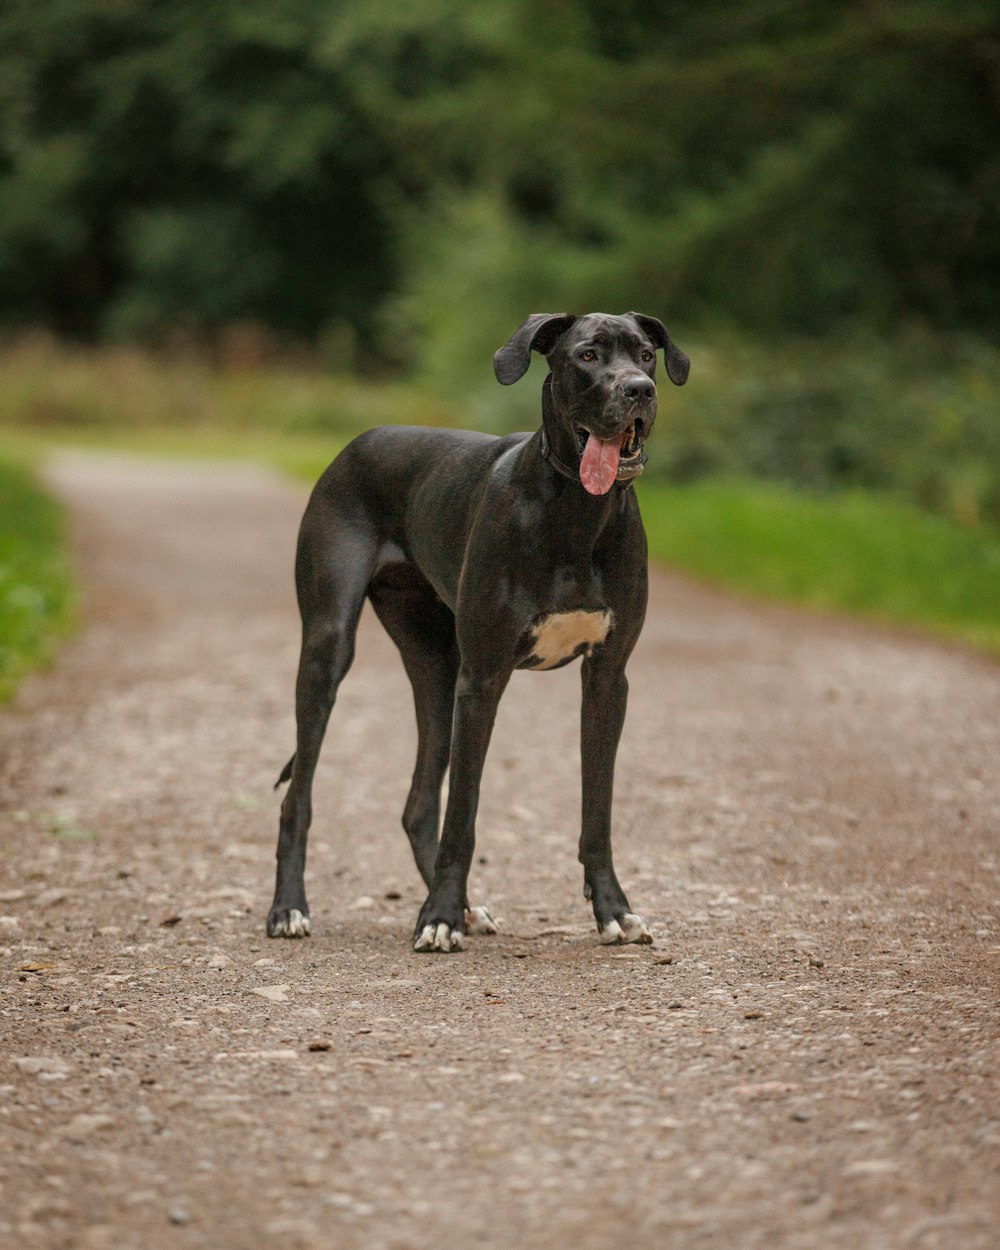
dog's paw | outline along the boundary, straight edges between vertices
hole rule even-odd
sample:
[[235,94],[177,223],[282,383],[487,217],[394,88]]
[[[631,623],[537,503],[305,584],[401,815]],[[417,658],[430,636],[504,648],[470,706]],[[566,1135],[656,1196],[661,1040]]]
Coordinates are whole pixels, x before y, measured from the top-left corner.
[[267,933],[269,937],[300,938],[308,936],[310,932],[310,921],[308,915],[295,908],[272,909],[267,920]]
[[465,915],[466,932],[470,934],[486,935],[498,933],[498,927],[494,918],[486,907],[479,906],[467,909]]
[[426,924],[415,937],[413,944],[414,952],[433,952],[450,953],[464,949],[464,935],[460,928],[453,928],[444,922],[435,924]]
[[651,944],[653,940],[652,932],[644,919],[639,915],[627,912],[617,919],[613,920],[601,930],[599,939],[602,944],[627,944],[632,943]]

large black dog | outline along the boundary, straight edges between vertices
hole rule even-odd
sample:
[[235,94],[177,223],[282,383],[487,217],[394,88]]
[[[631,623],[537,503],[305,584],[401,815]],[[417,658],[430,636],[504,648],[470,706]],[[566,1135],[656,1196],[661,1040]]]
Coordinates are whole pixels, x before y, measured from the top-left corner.
[[[514,668],[552,669],[582,656],[582,827],[579,855],[602,942],[650,942],[650,928],[631,909],[613,869],[610,826],[615,757],[627,707],[625,666],[643,624],[647,598],[647,549],[632,481],[642,470],[656,411],[655,349],[663,348],[668,377],[679,386],[688,378],[689,362],[654,316],[591,314],[585,316],[534,314],[493,357],[497,380],[510,385],[527,372],[532,349],[548,357],[539,432],[498,437],[472,432],[396,427],[375,428],[352,441],[319,479],[301,523],[295,577],[303,629],[296,693],[297,749],[278,782],[291,780],[281,811],[276,890],[266,929],[272,937],[302,937],[310,932],[304,875],[313,775],[336,692],[353,659],[356,625],[366,596],[399,649],[413,688],[419,735],[417,762],[402,821],[428,892],[414,932],[414,950],[446,952],[461,948],[466,931],[496,932],[487,910],[468,908],[467,893],[481,777],[498,703]],[[451,789],[438,845],[440,790],[449,765]]]

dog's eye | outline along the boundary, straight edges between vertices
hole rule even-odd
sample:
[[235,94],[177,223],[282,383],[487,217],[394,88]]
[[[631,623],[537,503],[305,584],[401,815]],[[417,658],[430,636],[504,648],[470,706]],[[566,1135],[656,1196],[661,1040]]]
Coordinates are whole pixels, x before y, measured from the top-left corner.
[[647,349],[642,351],[641,355],[641,359],[645,362],[649,362],[655,359],[655,354]]
[[585,362],[589,363],[596,360],[596,352],[589,349],[580,353],[580,359]]

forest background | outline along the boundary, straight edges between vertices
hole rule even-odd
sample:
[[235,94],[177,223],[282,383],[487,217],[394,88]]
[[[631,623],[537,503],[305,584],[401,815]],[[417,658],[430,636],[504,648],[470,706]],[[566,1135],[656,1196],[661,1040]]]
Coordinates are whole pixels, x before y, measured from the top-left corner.
[[[265,445],[311,474],[355,428],[381,421],[440,421],[504,431],[537,423],[537,387],[497,388],[489,357],[529,311],[638,310],[660,316],[694,361],[690,386],[665,396],[651,468],[670,495],[647,489],[647,520],[662,555],[737,584],[754,562],[764,571],[750,587],[797,595],[806,569],[843,562],[845,545],[866,570],[834,575],[857,583],[811,599],[907,619],[907,609],[865,599],[896,565],[931,625],[960,610],[976,618],[960,635],[1000,647],[1000,14],[993,0],[764,0],[641,4],[633,0],[375,0],[363,5],[334,0],[7,0],[0,16],[0,415],[9,450],[25,435],[155,444],[165,431],[193,447]],[[960,573],[962,606],[929,604],[942,570]],[[891,549],[873,538],[903,534]]]

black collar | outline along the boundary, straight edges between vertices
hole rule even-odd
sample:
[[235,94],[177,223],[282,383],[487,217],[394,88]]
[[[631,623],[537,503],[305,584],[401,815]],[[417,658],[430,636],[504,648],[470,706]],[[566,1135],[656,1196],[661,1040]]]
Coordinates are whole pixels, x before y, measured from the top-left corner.
[[546,430],[543,425],[541,432],[541,443],[540,448],[542,457],[548,461],[557,472],[567,479],[579,483],[579,471],[572,469],[561,461],[552,451]]

